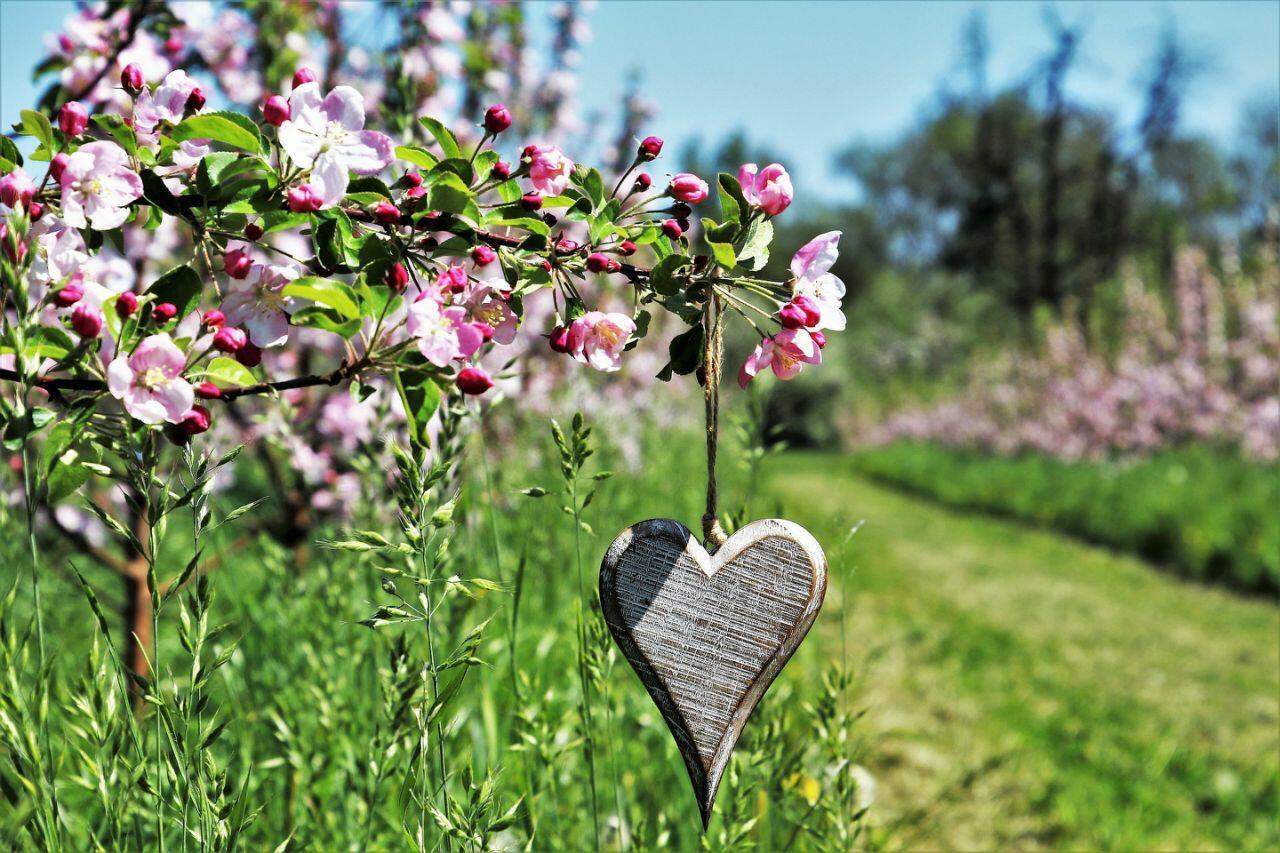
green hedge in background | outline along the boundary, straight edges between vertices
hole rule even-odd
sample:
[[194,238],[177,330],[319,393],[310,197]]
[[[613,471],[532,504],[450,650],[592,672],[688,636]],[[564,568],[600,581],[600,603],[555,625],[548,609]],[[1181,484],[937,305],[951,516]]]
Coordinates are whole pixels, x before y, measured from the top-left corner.
[[1148,458],[1101,462],[1068,462],[1032,454],[1004,457],[932,444],[901,443],[856,453],[853,465],[864,474],[957,507],[987,511],[1041,524],[1105,545],[1129,551],[1195,579],[1225,583],[1238,589],[1273,594],[1280,592],[1280,465],[1247,460],[1232,452],[1197,446],[1165,451]]

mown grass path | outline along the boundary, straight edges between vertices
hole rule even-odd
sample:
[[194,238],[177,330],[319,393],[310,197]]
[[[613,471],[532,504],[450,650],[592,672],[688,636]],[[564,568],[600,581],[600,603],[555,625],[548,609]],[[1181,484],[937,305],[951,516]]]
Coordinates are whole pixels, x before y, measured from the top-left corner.
[[998,847],[1273,849],[1280,841],[1280,610],[1272,603],[1178,580],[1138,560],[1015,523],[951,510],[869,483],[836,456],[788,454],[769,463],[764,492],[832,549],[855,522],[867,520],[843,555],[815,641],[832,643],[839,630],[838,608],[846,603],[850,648],[857,650],[868,741],[864,761],[879,782],[873,816],[893,847],[987,849]]

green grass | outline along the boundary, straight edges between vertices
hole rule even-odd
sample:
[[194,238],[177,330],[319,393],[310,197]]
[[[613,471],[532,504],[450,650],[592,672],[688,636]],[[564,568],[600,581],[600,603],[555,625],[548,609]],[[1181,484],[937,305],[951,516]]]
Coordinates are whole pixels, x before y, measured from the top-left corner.
[[[1138,561],[1018,524],[960,513],[871,484],[844,457],[787,453],[764,464],[749,516],[786,515],[810,527],[828,549],[834,578],[815,630],[771,690],[747,731],[718,806],[709,848],[815,849],[831,832],[811,814],[799,779],[819,780],[828,799],[842,759],[866,766],[877,781],[871,832],[855,843],[902,848],[1074,847],[1259,849],[1280,842],[1276,828],[1280,619],[1273,605],[1178,581]],[[414,739],[388,747],[383,695],[395,649],[421,656],[420,631],[371,631],[358,624],[381,599],[377,557],[312,550],[307,560],[264,539],[232,554],[230,533],[218,537],[212,618],[240,643],[217,677],[211,705],[228,724],[211,751],[258,813],[241,842],[247,847],[403,849],[404,823],[414,812],[411,777],[399,771]],[[552,500],[520,497],[519,487],[554,484],[549,443],[541,426],[520,442],[538,457],[534,464],[493,464],[492,505],[473,443],[453,569],[498,580],[510,591],[523,564],[522,600],[512,643],[510,592],[457,600],[441,616],[440,637],[456,637],[487,616],[494,616],[456,703],[447,742],[451,764],[498,771],[497,798],[503,808],[524,795],[529,813],[497,840],[514,846],[533,835],[533,849],[590,849],[592,832],[580,735],[574,617],[576,562],[571,522]],[[673,743],[635,676],[617,658],[605,661],[609,700],[597,706],[597,766],[604,847],[618,849],[618,811],[626,818],[629,849],[698,849],[698,817]],[[631,522],[662,514],[695,523],[702,507],[700,448],[695,436],[652,435],[645,469],[602,482],[581,547],[588,577],[614,533]],[[51,542],[44,550],[46,613],[62,700],[82,692],[72,679],[86,676],[93,628],[83,597],[68,577],[66,555]],[[841,743],[832,747],[821,730],[844,704],[821,683],[846,649],[858,677],[849,708],[868,712]],[[97,812],[69,778],[79,765],[57,703],[51,725],[70,822],[81,833]],[[0,586],[18,579],[26,595],[26,557],[14,518],[0,535]],[[121,605],[117,579],[77,558],[110,615]],[[150,802],[138,793],[128,847],[148,847]],[[0,838],[8,848],[30,846],[16,830],[23,812],[0,805]],[[721,487],[729,507],[750,490],[746,473],[728,462]],[[181,661],[173,611],[161,622],[162,660]],[[179,570],[187,531],[175,522],[166,574]],[[369,785],[378,767],[391,769],[380,786]],[[862,518],[867,524],[845,545],[847,530]],[[753,817],[744,840],[727,843]],[[495,559],[489,508],[501,552]]]
[[1066,462],[1032,454],[1004,457],[939,445],[904,442],[855,454],[856,468],[876,479],[932,497],[952,506],[988,511],[1039,524],[1133,553],[1195,579],[1224,583],[1239,589],[1273,594],[1280,591],[1280,524],[1276,524],[1276,507],[1280,507],[1280,465],[1243,459],[1237,453],[1196,447],[1165,451],[1148,458],[1114,462]]
[[1276,817],[1280,763],[1280,618],[1274,605],[1170,578],[1139,561],[1014,523],[945,509],[859,479],[850,460],[820,455],[787,457],[771,467],[766,488],[830,544],[851,519],[867,519],[857,536],[849,603],[850,643],[859,650],[869,738],[868,765],[881,782],[873,820],[891,830],[892,846],[985,849],[1006,846],[1260,849],[1280,843]]

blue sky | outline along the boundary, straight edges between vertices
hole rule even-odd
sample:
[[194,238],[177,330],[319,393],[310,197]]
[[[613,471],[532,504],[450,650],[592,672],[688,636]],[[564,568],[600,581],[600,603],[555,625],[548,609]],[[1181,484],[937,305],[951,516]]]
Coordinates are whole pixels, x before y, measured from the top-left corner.
[[[660,108],[650,128],[678,149],[692,137],[717,138],[739,127],[788,157],[800,188],[827,196],[841,191],[827,179],[831,154],[854,140],[884,140],[908,127],[944,81],[959,76],[959,35],[975,8],[985,11],[990,35],[990,78],[996,86],[1019,80],[1051,44],[1041,2],[708,2],[606,1],[589,13],[595,37],[582,51],[582,96],[585,106],[612,118],[629,69],[641,70],[644,94]],[[1272,0],[1222,2],[1077,2],[1056,5],[1066,23],[1084,25],[1080,60],[1067,83],[1070,96],[1109,109],[1131,123],[1140,109],[1140,81],[1164,27],[1171,24],[1209,66],[1192,90],[1183,114],[1186,127],[1229,143],[1246,99],[1275,93],[1280,79],[1280,4]],[[0,119],[8,126],[36,94],[28,73],[43,51],[43,32],[58,28],[71,3],[0,0]]]

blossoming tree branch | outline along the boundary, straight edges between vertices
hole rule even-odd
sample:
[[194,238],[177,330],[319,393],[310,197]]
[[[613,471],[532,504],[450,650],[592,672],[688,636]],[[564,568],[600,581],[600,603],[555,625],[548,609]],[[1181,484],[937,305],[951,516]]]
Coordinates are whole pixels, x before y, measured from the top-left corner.
[[[481,357],[514,341],[527,300],[551,300],[555,325],[543,330],[549,347],[599,371],[615,371],[661,309],[688,328],[672,340],[663,378],[694,373],[703,362],[706,306],[713,298],[756,331],[759,342],[738,373],[742,385],[767,367],[783,380],[820,361],[825,331],[843,329],[842,283],[830,273],[840,233],[821,234],[795,254],[790,281],[771,281],[755,275],[767,262],[774,218],[792,203],[792,183],[783,166],[749,164],[716,180],[723,221],[700,219],[701,241],[693,240],[693,209],[710,197],[708,182],[687,172],[658,183],[646,168],[661,155],[662,140],[651,136],[638,143],[633,163],[610,189],[598,169],[574,162],[556,146],[530,143],[508,162],[493,145],[510,136],[513,115],[500,103],[485,110],[478,144],[467,146],[433,117],[419,118],[435,145],[404,144],[367,126],[364,98],[348,85],[323,91],[313,72],[298,69],[289,92],[263,97],[257,121],[235,112],[208,110],[200,84],[181,69],[149,82],[137,65],[128,65],[118,83],[132,101],[122,112],[90,113],[75,100],[61,105],[53,117],[28,109],[15,130],[38,143],[27,163],[11,140],[0,141],[3,330],[0,375],[23,391],[5,402],[6,439],[20,439],[62,417],[76,424],[67,447],[138,426],[158,428],[179,445],[209,428],[219,401],[298,388],[392,379],[418,438],[444,394],[483,395],[494,383]],[[171,219],[190,237],[190,257],[137,290],[116,288],[105,257],[127,228],[153,231]],[[288,346],[291,326],[337,337],[343,357],[320,372],[294,376],[264,375],[263,351]],[[629,311],[590,302],[609,278],[622,287]],[[91,465],[92,453],[62,455],[66,465]]]

